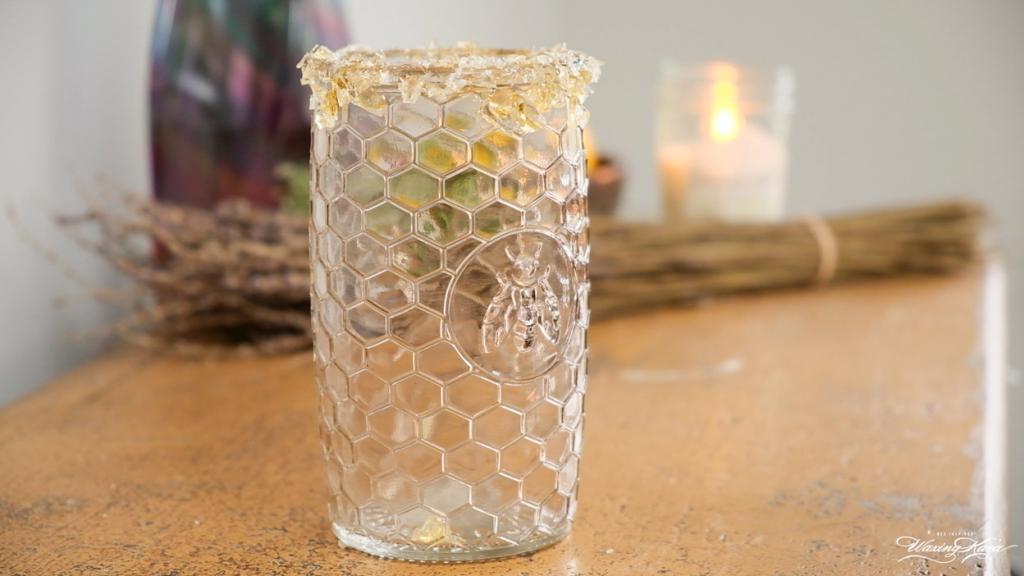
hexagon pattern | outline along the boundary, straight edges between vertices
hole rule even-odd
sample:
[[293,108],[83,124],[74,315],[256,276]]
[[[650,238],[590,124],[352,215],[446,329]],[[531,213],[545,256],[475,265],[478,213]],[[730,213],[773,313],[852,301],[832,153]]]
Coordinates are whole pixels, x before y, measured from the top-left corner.
[[[581,131],[563,107],[545,112],[546,125],[527,135],[504,132],[480,115],[480,98],[469,94],[442,104],[423,97],[411,103],[395,98],[377,110],[349,104],[338,129],[314,131],[311,256],[314,282],[314,337],[322,404],[322,431],[332,522],[342,529],[409,550],[450,550],[454,547],[489,548],[520,545],[564,533],[574,511],[580,458],[584,389],[586,385],[586,310],[576,310],[574,330],[566,340],[564,359],[544,375],[524,382],[497,379],[469,362],[450,339],[445,322],[447,292],[465,259],[494,236],[523,226],[559,237],[582,275],[588,255],[585,169]],[[587,283],[580,276],[578,301],[585,308]]]
[[468,158],[468,144],[450,132],[442,130],[419,140],[417,144],[417,163],[438,175],[442,175],[464,165]]
[[411,164],[413,154],[412,143],[410,139],[397,131],[390,130],[370,140],[367,146],[367,159],[374,165],[386,173],[393,173]]
[[391,106],[391,122],[393,127],[412,137],[418,137],[436,128],[439,124],[441,116],[441,107],[429,99],[421,98],[411,103],[400,101],[394,102]]

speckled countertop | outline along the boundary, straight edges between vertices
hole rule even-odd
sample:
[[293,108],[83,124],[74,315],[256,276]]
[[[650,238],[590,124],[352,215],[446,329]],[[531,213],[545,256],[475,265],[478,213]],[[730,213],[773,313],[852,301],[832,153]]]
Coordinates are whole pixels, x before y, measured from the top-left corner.
[[[908,551],[895,543],[900,536],[941,539],[1001,522],[998,495],[984,493],[999,468],[998,458],[985,458],[984,368],[993,344],[984,337],[985,272],[978,270],[955,278],[903,280],[723,301],[695,310],[678,310],[605,322],[591,331],[592,384],[589,392],[579,518],[569,540],[531,556],[479,564],[439,567],[383,561],[338,548],[329,531],[316,430],[316,398],[308,356],[255,361],[190,362],[133,353],[116,354],[84,367],[0,413],[0,574],[270,575],[565,574],[753,574],[971,574],[987,568],[975,561],[941,564],[919,559],[900,560]],[[991,553],[986,573],[1003,574],[1005,556]]]

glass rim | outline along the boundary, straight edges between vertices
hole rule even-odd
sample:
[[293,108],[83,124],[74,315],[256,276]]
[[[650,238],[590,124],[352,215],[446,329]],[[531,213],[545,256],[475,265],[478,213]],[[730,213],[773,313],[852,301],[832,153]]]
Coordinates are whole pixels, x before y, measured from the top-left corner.
[[581,105],[591,93],[590,85],[600,78],[601,61],[561,45],[542,49],[480,48],[468,43],[460,43],[453,46],[378,50],[352,45],[336,51],[317,45],[301,59],[298,65],[302,72],[301,83],[311,88],[311,107],[318,125],[331,127],[336,123],[339,108],[351,102],[367,108],[379,108],[386,104],[381,92],[398,91],[405,102],[414,102],[422,95],[439,102],[465,94],[476,94],[483,99],[482,114],[493,116],[496,124],[519,133],[528,133],[535,127],[537,115],[566,101],[573,105]]
[[563,44],[548,48],[483,48],[467,43],[460,43],[452,46],[413,48],[397,48],[377,50],[354,45],[334,51],[322,46],[315,46],[297,65],[304,72],[303,85],[318,81],[331,80],[346,85],[358,85],[363,88],[398,86],[408,81],[433,81],[453,80],[467,89],[487,89],[503,86],[527,86],[552,82],[552,77],[563,78],[571,83],[561,86],[566,89],[586,86],[598,80],[602,62],[583,53],[569,49]]

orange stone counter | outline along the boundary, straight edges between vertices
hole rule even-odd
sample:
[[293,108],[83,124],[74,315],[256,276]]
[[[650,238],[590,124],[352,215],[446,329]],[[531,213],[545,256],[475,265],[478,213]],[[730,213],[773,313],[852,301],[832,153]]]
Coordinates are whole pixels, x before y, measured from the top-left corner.
[[229,574],[370,575],[468,574],[555,575],[723,574],[1008,574],[1005,553],[991,552],[986,561],[947,564],[912,558],[896,542],[900,536],[943,539],[946,532],[973,531],[980,537],[1004,537],[1002,277],[995,267],[950,278],[909,279],[719,301],[698,309],[666,311],[597,323],[591,333],[591,372],[579,513],[573,534],[561,544],[528,557],[439,568],[376,559],[337,547],[326,518],[311,359],[306,355],[265,360],[196,362],[138,353],[118,353],[84,367],[0,412],[0,574],[51,575],[72,574],[207,575]]

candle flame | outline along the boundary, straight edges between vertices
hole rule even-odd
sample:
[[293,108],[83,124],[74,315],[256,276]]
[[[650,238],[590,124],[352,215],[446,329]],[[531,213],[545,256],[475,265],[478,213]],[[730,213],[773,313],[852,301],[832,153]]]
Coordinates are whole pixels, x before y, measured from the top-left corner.
[[714,109],[712,113],[711,126],[711,136],[713,140],[722,142],[733,140],[739,132],[740,122],[738,111],[735,107],[722,106]]
[[743,122],[743,118],[739,108],[738,89],[738,70],[733,66],[724,63],[720,63],[712,66],[712,74],[715,79],[711,87],[711,98],[710,135],[713,140],[721,142],[731,141],[736,138]]

